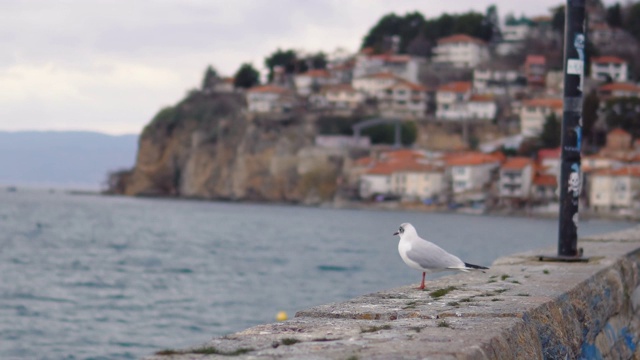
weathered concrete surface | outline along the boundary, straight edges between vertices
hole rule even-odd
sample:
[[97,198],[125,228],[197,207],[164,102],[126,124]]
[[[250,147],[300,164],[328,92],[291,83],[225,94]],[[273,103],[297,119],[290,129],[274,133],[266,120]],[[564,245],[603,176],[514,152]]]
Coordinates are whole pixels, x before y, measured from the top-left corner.
[[[366,295],[347,301],[318,306],[298,313],[293,320],[253,327],[238,333],[215,339],[206,344],[164,355],[154,355],[149,360],[226,358],[231,354],[248,359],[489,359],[621,359],[640,358],[640,227],[631,230],[583,239],[578,243],[590,260],[586,263],[559,263],[538,261],[537,254],[555,254],[555,248],[518,254],[497,259],[489,271],[458,274],[429,282],[427,291],[418,290],[412,285]],[[432,296],[432,291],[451,287],[450,291],[441,297]],[[196,354],[207,351],[219,354]]]

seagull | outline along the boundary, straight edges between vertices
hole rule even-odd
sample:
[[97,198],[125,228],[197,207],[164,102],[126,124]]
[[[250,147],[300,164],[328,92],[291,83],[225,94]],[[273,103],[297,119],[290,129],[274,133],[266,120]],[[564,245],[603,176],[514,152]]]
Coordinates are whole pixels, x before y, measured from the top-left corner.
[[418,289],[425,290],[425,276],[427,272],[434,272],[450,270],[458,270],[466,272],[473,269],[489,269],[485,267],[464,262],[456,256],[449,253],[444,250],[437,245],[421,238],[414,227],[409,223],[403,223],[393,235],[398,235],[400,239],[398,246],[398,250],[402,259],[410,267],[422,271],[422,282]]

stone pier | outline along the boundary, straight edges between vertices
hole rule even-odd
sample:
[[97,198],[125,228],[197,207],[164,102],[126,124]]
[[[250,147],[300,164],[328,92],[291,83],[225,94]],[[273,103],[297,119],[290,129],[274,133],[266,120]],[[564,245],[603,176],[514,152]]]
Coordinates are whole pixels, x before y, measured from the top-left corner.
[[351,300],[323,305],[298,312],[294,318],[288,321],[257,326],[187,349],[165,350],[147,358],[155,360],[209,359],[233,357],[247,359],[550,359],[640,359],[640,226],[629,230],[581,239],[579,243],[589,261],[582,263],[539,262],[537,254],[555,254],[556,249],[542,249],[499,258],[487,272],[461,273],[427,282],[427,291],[416,290],[416,284],[362,296]]

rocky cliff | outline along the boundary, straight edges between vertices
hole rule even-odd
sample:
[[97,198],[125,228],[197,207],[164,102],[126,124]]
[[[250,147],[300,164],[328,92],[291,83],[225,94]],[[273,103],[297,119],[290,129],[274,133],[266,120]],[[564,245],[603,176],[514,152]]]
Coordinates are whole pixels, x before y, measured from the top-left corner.
[[339,152],[314,147],[315,127],[315,117],[311,115],[289,115],[262,117],[247,113],[243,96],[235,94],[205,94],[194,92],[177,105],[162,109],[141,134],[137,159],[134,169],[124,178],[123,192],[128,195],[175,196],[210,199],[293,202],[298,203],[315,204],[332,199],[336,190],[336,179],[344,163],[344,155]]

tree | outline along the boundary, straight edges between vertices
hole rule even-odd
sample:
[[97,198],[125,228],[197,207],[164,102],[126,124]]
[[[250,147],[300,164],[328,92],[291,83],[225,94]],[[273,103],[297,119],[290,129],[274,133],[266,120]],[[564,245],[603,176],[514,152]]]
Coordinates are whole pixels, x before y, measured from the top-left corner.
[[606,20],[608,24],[612,27],[621,28],[623,24],[622,13],[620,3],[616,3],[606,9]]
[[327,57],[325,53],[323,52],[320,52],[313,54],[308,57],[307,60],[310,63],[310,67],[314,69],[326,69],[327,65]]
[[297,61],[297,55],[295,51],[290,49],[285,51],[278,49],[265,59],[265,66],[269,69],[268,80],[272,81],[274,77],[274,70],[277,65],[283,67],[286,74],[292,74],[296,72],[296,68],[299,64]]
[[624,17],[624,29],[627,31],[639,41],[640,41],[640,2],[637,2],[632,5],[630,5]]
[[259,77],[260,78],[259,72],[249,63],[243,63],[234,76],[234,86],[240,88],[249,88],[260,83]]
[[596,122],[598,118],[599,99],[596,91],[592,90],[589,94],[587,94],[584,98],[582,113],[582,119],[583,127],[582,131],[583,135],[583,139],[592,139],[592,145],[595,141],[595,139],[593,131],[593,127]]
[[539,138],[542,146],[545,148],[554,148],[559,146],[561,141],[561,125],[556,116],[553,112],[546,120]]
[[564,4],[553,9],[552,10],[553,13],[551,25],[553,30],[561,34],[564,34],[565,20],[565,9]]
[[362,48],[368,47],[372,47],[376,53],[380,53],[388,51],[388,44],[386,44],[391,37],[399,35],[400,41],[398,52],[405,53],[407,45],[422,32],[425,22],[423,15],[418,12],[408,13],[402,17],[392,13],[383,16],[372,29],[368,33],[363,39]]
[[632,134],[636,138],[640,137],[640,126],[637,125],[640,123],[640,98],[626,97],[624,98],[615,98],[606,102],[604,109],[604,114],[607,125],[609,129],[620,127]]
[[218,80],[218,76],[216,70],[210,65],[209,65],[206,70],[202,81],[201,90],[208,90],[212,89],[215,84]]

